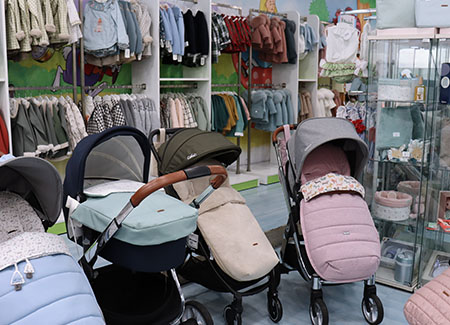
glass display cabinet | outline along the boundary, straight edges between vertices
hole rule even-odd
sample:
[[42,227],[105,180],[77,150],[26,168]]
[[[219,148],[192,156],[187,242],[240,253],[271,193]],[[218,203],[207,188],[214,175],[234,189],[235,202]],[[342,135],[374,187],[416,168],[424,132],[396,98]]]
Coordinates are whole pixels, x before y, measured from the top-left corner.
[[436,72],[433,79],[434,89],[433,98],[434,102],[432,111],[429,112],[431,131],[429,158],[426,193],[424,226],[419,278],[419,285],[423,285],[444,271],[449,267],[450,253],[450,105],[450,31],[442,28],[435,38],[436,56]]
[[381,263],[376,275],[377,282],[411,291],[421,282],[420,277],[424,269],[421,264],[422,256],[432,250],[432,235],[425,251],[424,236],[428,235],[425,230],[436,218],[428,214],[427,199],[432,196],[428,187],[436,180],[430,176],[429,166],[434,160],[430,153],[434,142],[433,132],[436,95],[434,85],[436,81],[437,49],[434,28],[427,33],[416,35],[369,36],[370,44],[368,90],[366,102],[366,138],[370,151],[369,162],[365,171],[363,182],[366,189],[366,199],[379,233],[381,245]]

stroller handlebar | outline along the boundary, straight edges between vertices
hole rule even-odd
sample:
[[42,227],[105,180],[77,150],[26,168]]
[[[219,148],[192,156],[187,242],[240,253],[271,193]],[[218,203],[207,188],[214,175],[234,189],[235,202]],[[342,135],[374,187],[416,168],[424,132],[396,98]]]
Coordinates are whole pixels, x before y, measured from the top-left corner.
[[[277,143],[277,137],[280,132],[284,131],[284,126],[282,126],[278,127],[273,133],[272,136],[272,140],[273,144]],[[291,130],[292,130],[296,128],[296,126],[292,124],[289,125],[290,129]]]
[[131,197],[130,201],[133,207],[137,207],[146,197],[158,190],[165,187],[182,181],[212,175],[218,175],[211,182],[211,186],[215,189],[219,188],[223,184],[227,177],[227,171],[223,166],[217,165],[213,165],[209,166],[200,166],[174,172],[157,178],[144,185]]

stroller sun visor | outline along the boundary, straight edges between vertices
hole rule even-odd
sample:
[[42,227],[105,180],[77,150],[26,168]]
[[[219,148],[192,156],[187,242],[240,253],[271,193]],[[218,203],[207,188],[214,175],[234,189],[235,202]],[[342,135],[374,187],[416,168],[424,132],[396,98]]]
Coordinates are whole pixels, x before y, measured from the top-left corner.
[[[150,150],[147,137],[140,131],[131,127],[124,126],[120,127],[114,127],[100,133],[86,137],[80,141],[73,152],[72,156],[69,160],[66,169],[66,177],[64,183],[64,201],[68,195],[75,199],[83,193],[84,187],[94,185],[99,182],[124,179],[146,183],[148,179],[150,160]],[[68,212],[66,208],[64,210],[66,217]]]
[[330,142],[335,142],[345,151],[350,167],[350,175],[356,178],[360,176],[367,162],[368,156],[368,149],[366,144],[357,134],[353,124],[345,119],[337,118],[311,118],[304,121],[299,125],[287,144],[289,154],[289,158],[295,171],[295,183],[301,183],[302,170],[306,159],[310,153],[323,144]]
[[205,159],[212,158],[226,165],[233,163],[239,156],[241,152],[240,147],[235,145],[219,133],[202,131],[198,129],[182,129],[176,132],[169,140],[162,144],[158,152],[161,158],[161,162],[159,168],[160,174],[165,174],[177,171],[193,165],[198,162]]
[[50,163],[43,159],[35,157],[20,157],[4,161],[0,165],[0,191],[9,191],[18,194],[23,198],[32,206],[39,216],[41,220],[45,221],[44,226],[49,227],[55,223],[59,216],[62,204],[62,186],[60,177],[55,167]]

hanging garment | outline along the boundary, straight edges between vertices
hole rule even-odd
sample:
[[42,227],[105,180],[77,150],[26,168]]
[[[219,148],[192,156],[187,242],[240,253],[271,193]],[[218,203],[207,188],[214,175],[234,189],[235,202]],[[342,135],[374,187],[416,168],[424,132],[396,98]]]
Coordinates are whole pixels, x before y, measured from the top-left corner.
[[354,63],[356,58],[357,53],[359,44],[359,31],[355,28],[345,23],[338,23],[337,26],[330,27],[328,28],[327,45],[326,61],[330,63]]
[[0,152],[3,154],[8,154],[9,152],[9,140],[8,131],[5,123],[1,115],[0,116]]
[[[189,128],[202,127],[206,128],[209,126],[207,122],[209,118],[207,111],[206,104],[203,98],[195,94],[171,93],[165,93],[161,95],[160,102],[160,127],[165,128],[185,127]],[[200,126],[198,122],[199,117],[203,121]]]
[[118,54],[118,50],[126,50],[129,46],[129,40],[117,0],[108,0],[104,3],[100,3],[94,0],[90,0],[85,7],[84,16],[84,27],[83,31],[85,46],[85,51],[99,57],[104,57],[115,54]]
[[151,28],[152,20],[148,10],[143,3],[137,0],[131,1],[131,6],[136,16],[139,28],[141,33],[142,39],[142,43],[143,47],[142,54],[144,56],[150,56],[152,53],[151,49],[151,45],[153,41],[151,34]]

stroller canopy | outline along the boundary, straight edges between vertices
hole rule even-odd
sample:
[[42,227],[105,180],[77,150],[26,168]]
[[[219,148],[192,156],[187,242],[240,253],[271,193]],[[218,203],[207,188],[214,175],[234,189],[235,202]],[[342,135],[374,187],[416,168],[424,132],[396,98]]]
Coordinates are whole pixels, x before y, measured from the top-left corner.
[[193,165],[198,162],[205,159],[212,158],[226,165],[233,163],[239,156],[241,152],[241,148],[228,140],[221,133],[202,131],[198,129],[188,128],[190,129],[182,129],[178,131],[167,141],[162,144],[158,152],[161,160],[159,170],[161,174],[165,174],[177,171]]
[[44,223],[44,227],[52,226],[58,218],[61,210],[62,202],[62,186],[61,179],[55,167],[50,163],[43,159],[35,157],[20,157],[4,161],[0,163],[0,191],[8,191],[16,193],[26,200],[34,209]]
[[343,149],[347,156],[351,169],[351,175],[356,178],[360,176],[368,159],[368,148],[366,144],[358,135],[352,123],[344,119],[334,118],[311,118],[304,121],[299,125],[293,135],[288,142],[288,146],[289,158],[294,168],[296,174],[296,178],[295,182],[299,183],[303,166],[305,160],[312,151],[323,144],[330,142],[336,142]]
[[86,137],[79,142],[67,164],[64,185],[64,200],[68,195],[74,198],[83,193],[84,185],[93,185],[106,180],[117,180],[124,179],[147,183],[148,179],[150,160],[150,150],[148,140],[142,132],[134,128],[125,126],[109,128],[100,133]]

